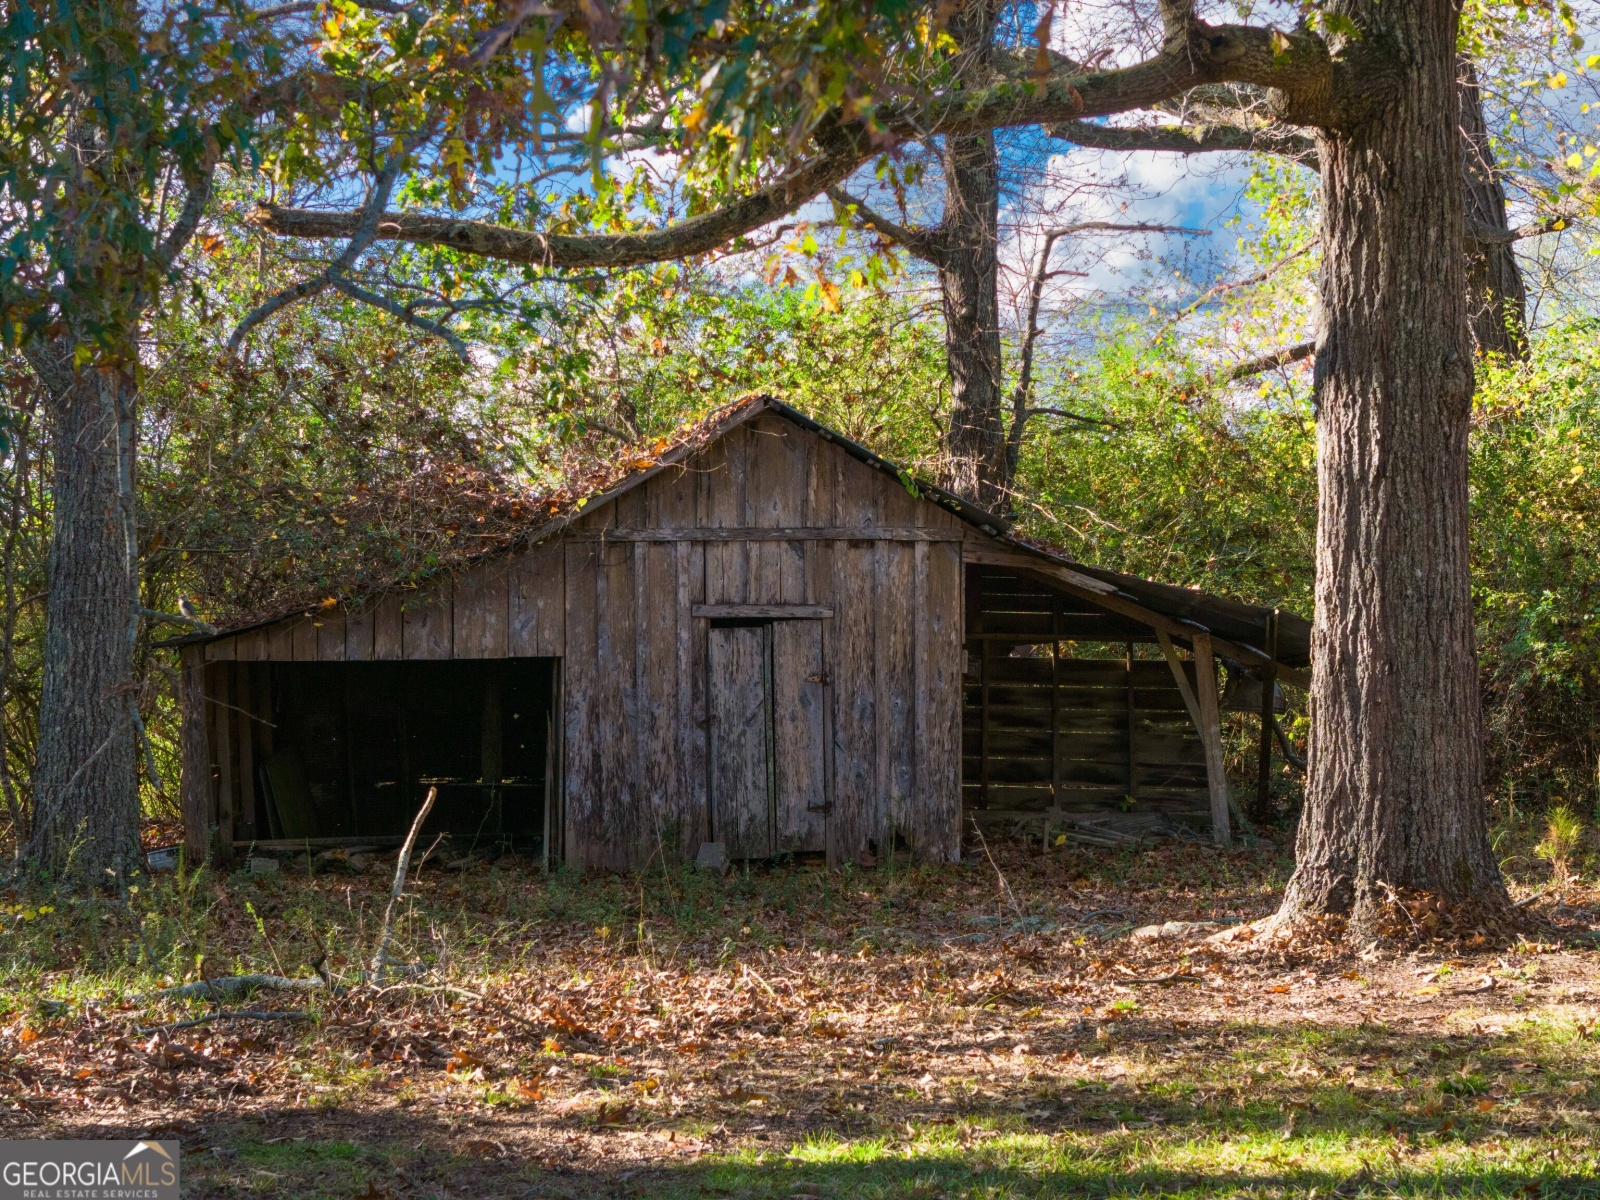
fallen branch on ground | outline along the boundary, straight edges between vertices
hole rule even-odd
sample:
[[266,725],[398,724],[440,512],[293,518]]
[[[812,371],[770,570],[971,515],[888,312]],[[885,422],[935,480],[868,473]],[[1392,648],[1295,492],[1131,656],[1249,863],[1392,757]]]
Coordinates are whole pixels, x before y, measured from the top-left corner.
[[153,1033],[166,1032],[197,1026],[220,1020],[250,1019],[263,1020],[312,1020],[312,1014],[302,1011],[271,1011],[237,1010],[220,1012],[181,1022],[168,1023],[134,1031],[134,1036],[142,1037]]
[[[264,974],[245,975],[207,979],[163,989],[135,998],[139,1002],[155,999],[233,998],[254,990],[272,990],[305,992],[329,990],[329,985],[323,977],[295,978]],[[336,986],[331,989],[337,994],[342,990]]]

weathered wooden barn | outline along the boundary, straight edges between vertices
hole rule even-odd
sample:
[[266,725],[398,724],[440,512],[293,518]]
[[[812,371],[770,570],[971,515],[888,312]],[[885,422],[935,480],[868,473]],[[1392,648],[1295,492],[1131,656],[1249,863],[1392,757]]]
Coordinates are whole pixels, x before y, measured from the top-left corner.
[[725,410],[659,459],[532,529],[519,547],[348,606],[331,604],[182,644],[184,805],[192,853],[399,841],[428,786],[440,788],[429,824],[463,847],[517,845],[579,868],[612,870],[692,858],[704,842],[721,842],[733,859],[819,853],[832,865],[898,853],[929,861],[958,858],[964,822],[1114,810],[1157,813],[1228,832],[1215,658],[1240,678],[1304,680],[1310,630],[1300,618],[1079,565],[1008,535],[1006,522],[908,474],[781,402],[757,396]]

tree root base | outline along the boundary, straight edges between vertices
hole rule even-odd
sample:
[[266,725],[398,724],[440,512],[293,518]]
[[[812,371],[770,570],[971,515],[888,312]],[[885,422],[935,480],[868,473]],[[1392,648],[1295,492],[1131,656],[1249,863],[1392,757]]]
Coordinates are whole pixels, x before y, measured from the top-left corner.
[[1208,940],[1219,942],[1248,941],[1283,949],[1338,945],[1395,950],[1482,950],[1533,939],[1554,939],[1560,935],[1538,915],[1512,905],[1503,894],[1495,900],[1452,901],[1436,893],[1379,885],[1346,912],[1320,911],[1308,906],[1286,906],[1270,917],[1246,927],[1225,931]]

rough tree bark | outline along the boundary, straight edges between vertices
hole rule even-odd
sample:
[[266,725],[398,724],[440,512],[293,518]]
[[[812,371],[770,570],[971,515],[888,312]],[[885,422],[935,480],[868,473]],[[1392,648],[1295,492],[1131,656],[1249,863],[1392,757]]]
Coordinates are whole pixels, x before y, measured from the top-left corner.
[[1494,161],[1476,69],[1470,59],[1463,58],[1459,70],[1459,93],[1467,242],[1466,283],[1470,326],[1478,351],[1520,359],[1526,355],[1526,293],[1520,267],[1514,254],[1504,189]]
[[945,209],[939,232],[938,273],[946,332],[945,340],[952,404],[946,443],[950,487],[984,507],[1003,509],[1009,487],[1002,407],[1003,370],[998,305],[998,161],[992,133],[947,137],[944,148]]
[[139,847],[135,730],[130,718],[131,654],[127,631],[135,600],[127,557],[119,471],[118,411],[130,411],[135,397],[133,378],[122,370],[74,370],[71,345],[58,342],[28,355],[49,396],[54,464],[52,491],[53,533],[47,580],[47,611],[32,824],[26,856],[37,869],[91,883],[122,881],[143,863]]
[[1450,0],[1417,0],[1405,5],[1349,0],[1338,7],[1371,39],[1389,40],[1402,65],[1389,98],[1364,119],[1320,135],[1324,263],[1320,287],[1324,322],[1316,369],[1319,493],[1312,736],[1307,800],[1297,841],[1297,862],[1278,919],[1314,914],[1345,914],[1358,937],[1381,930],[1394,893],[1425,892],[1495,919],[1510,908],[1488,840],[1482,789],[1481,719],[1469,584],[1467,446],[1473,377],[1464,280],[1462,165],[1456,85],[1458,6]]

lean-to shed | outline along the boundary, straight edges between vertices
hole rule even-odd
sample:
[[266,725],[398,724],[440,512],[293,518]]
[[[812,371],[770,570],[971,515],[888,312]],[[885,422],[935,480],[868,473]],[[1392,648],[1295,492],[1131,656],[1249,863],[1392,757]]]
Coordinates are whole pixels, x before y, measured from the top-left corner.
[[430,825],[464,845],[521,845],[578,868],[615,870],[693,858],[703,842],[721,842],[732,859],[815,853],[835,865],[899,852],[933,862],[957,859],[965,816],[986,820],[1130,809],[1228,830],[1215,657],[1245,676],[1299,679],[1308,663],[1309,627],[1299,618],[1076,564],[1010,536],[1003,520],[927,485],[785,404],[759,396],[733,405],[615,485],[542,521],[518,546],[351,605],[329,604],[182,643],[184,796],[187,841],[193,853],[399,840],[427,787],[440,788]]

